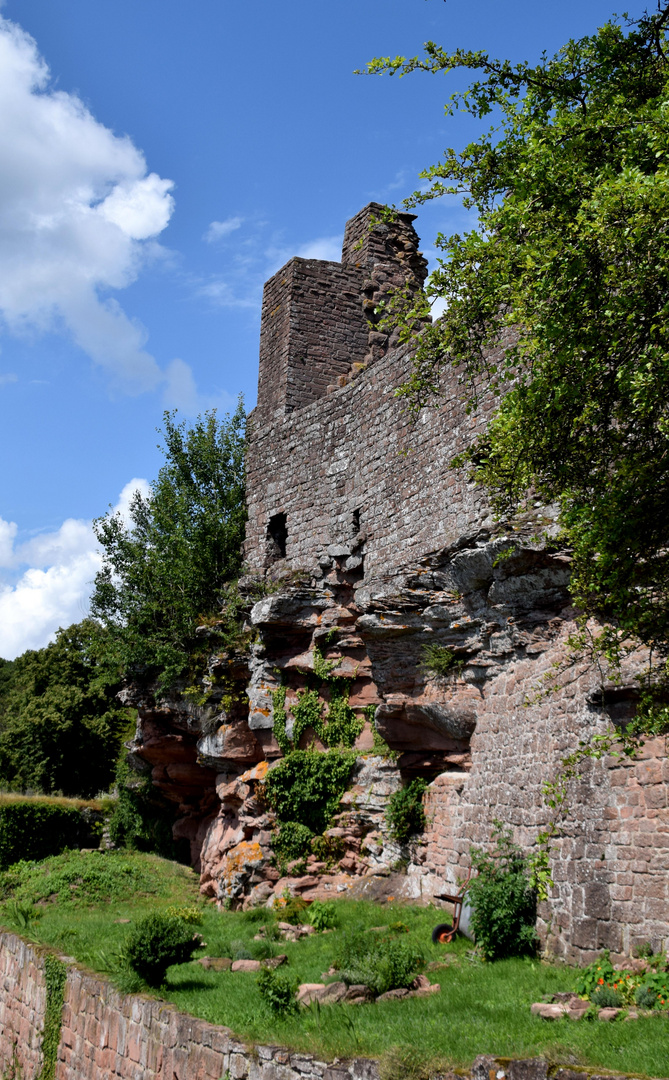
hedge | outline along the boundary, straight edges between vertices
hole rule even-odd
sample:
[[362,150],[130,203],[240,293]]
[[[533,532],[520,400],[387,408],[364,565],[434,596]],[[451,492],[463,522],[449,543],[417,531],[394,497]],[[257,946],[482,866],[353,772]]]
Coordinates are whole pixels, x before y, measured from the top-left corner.
[[28,800],[22,801],[0,802],[0,871],[20,860],[38,860],[59,853],[66,848],[79,848],[87,841],[91,841],[91,822],[80,808],[45,801]]

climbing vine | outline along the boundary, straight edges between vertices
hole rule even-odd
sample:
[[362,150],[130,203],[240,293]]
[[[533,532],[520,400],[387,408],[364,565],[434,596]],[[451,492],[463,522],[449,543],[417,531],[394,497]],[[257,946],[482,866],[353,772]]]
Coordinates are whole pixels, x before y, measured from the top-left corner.
[[[313,654],[313,676],[309,672],[313,686],[297,692],[297,700],[291,707],[293,718],[292,739],[287,734],[288,714],[286,708],[286,687],[282,685],[272,693],[274,736],[283,754],[287,754],[297,747],[303,734],[311,729],[325,747],[351,749],[364,727],[364,719],[359,717],[349,703],[351,680],[335,674],[341,660],[326,660],[319,648],[315,646]],[[325,702],[320,695],[320,690],[325,684],[329,690],[329,703],[327,713],[324,712]]]
[[59,959],[51,954],[44,957],[44,973],[46,988],[46,1004],[42,1044],[43,1064],[38,1080],[54,1080],[57,1060],[57,1054],[61,1035],[62,1013],[64,998],[64,990],[67,974],[66,965]]

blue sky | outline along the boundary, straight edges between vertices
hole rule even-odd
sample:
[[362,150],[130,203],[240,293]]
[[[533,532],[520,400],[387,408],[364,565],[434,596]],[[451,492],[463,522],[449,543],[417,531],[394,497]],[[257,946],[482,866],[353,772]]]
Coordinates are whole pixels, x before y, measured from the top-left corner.
[[[228,410],[241,392],[249,409],[255,402],[260,304],[263,281],[294,254],[337,259],[345,220],[370,200],[398,202],[417,185],[417,174],[448,145],[458,147],[477,134],[466,117],[445,121],[442,105],[456,81],[418,74],[405,79],[358,77],[352,73],[375,55],[415,54],[429,38],[447,47],[481,48],[513,60],[536,60],[543,48],[552,53],[568,38],[590,33],[612,13],[606,0],[475,0],[385,0],[382,5],[350,0],[253,0],[245,4],[213,0],[0,0],[0,444],[4,466],[0,478],[0,657],[47,644],[58,626],[82,619],[99,557],[89,523],[111,505],[125,507],[132,489],[154,477],[160,465],[156,430],[165,408],[177,408],[184,419],[212,406]],[[442,202],[421,210],[417,225],[427,255],[436,232],[459,226],[462,210]],[[644,5],[627,2],[633,15]]]

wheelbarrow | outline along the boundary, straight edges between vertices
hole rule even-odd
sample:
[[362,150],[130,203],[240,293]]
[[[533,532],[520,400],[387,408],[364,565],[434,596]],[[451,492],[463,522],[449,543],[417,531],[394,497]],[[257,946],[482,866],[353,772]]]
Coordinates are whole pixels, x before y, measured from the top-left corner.
[[450,942],[454,939],[458,932],[461,915],[466,892],[468,888],[471,875],[471,868],[469,868],[467,876],[456,894],[435,894],[435,898],[453,904],[453,923],[437,924],[432,933],[432,942],[445,944]]

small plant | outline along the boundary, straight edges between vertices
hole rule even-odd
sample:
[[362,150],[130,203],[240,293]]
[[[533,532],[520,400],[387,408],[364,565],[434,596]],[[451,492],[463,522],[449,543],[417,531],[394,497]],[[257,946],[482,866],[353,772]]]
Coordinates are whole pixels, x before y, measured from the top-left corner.
[[637,1006],[646,1009],[652,1009],[656,1007],[658,1003],[658,996],[655,990],[648,986],[639,986],[635,994],[635,1002]]
[[432,643],[424,646],[421,652],[421,670],[443,677],[460,672],[464,665],[464,660],[460,659],[447,647]]
[[614,970],[609,958],[609,950],[604,950],[601,957],[581,971],[576,983],[576,992],[591,997],[593,992],[600,987],[613,981],[614,975]]
[[653,948],[650,942],[646,941],[637,945],[634,950],[634,955],[638,958],[651,958],[653,955]]
[[190,925],[200,925],[202,922],[202,912],[197,906],[178,906],[174,905],[165,908],[165,914],[171,917],[180,919],[184,922]]
[[472,865],[478,875],[470,882],[468,890],[472,908],[471,927],[487,961],[519,955],[533,954],[537,949],[536,920],[536,892],[530,887],[527,860],[521,849],[513,842],[511,832],[496,819],[492,835],[493,845],[491,852],[473,848],[470,853]]
[[313,833],[307,826],[295,821],[285,821],[280,823],[278,829],[272,834],[272,847],[279,861],[283,864],[289,860],[301,858],[310,853],[313,837]]
[[130,933],[124,947],[124,958],[129,967],[150,986],[155,987],[159,986],[164,982],[167,969],[170,965],[184,963],[190,960],[194,951],[199,947],[199,940],[194,937],[188,926],[182,919],[160,913],[154,913],[140,920]]
[[346,934],[339,943],[335,956],[335,966],[341,973],[341,979],[349,984],[365,984],[378,994],[395,989],[409,986],[424,963],[423,951],[410,943],[398,940],[387,934],[371,935],[363,931]]
[[267,968],[262,968],[257,977],[257,983],[260,994],[263,1000],[274,1013],[285,1017],[296,1011],[297,1007],[295,997],[297,985],[295,980],[289,976],[278,971]]
[[229,947],[230,955],[233,960],[243,960],[254,959],[247,943],[240,939],[233,939],[230,943]]
[[312,841],[311,846],[312,853],[318,860],[330,864],[336,863],[343,856],[345,848],[342,838],[323,835],[315,837]]
[[286,904],[281,913],[283,921],[296,925],[300,925],[305,917],[308,907],[307,903],[302,898],[290,896],[287,900]]
[[389,797],[385,816],[393,839],[400,843],[405,843],[414,835],[422,832],[426,824],[426,818],[422,802],[424,793],[427,787],[426,781],[421,778],[417,778]]
[[336,924],[336,911],[333,903],[328,901],[320,901],[316,900],[311,905],[309,909],[309,920],[312,926],[319,932],[334,928]]
[[623,1003],[622,995],[609,986],[602,986],[592,992],[591,999],[594,1004],[601,1008],[614,1008],[621,1007]]

